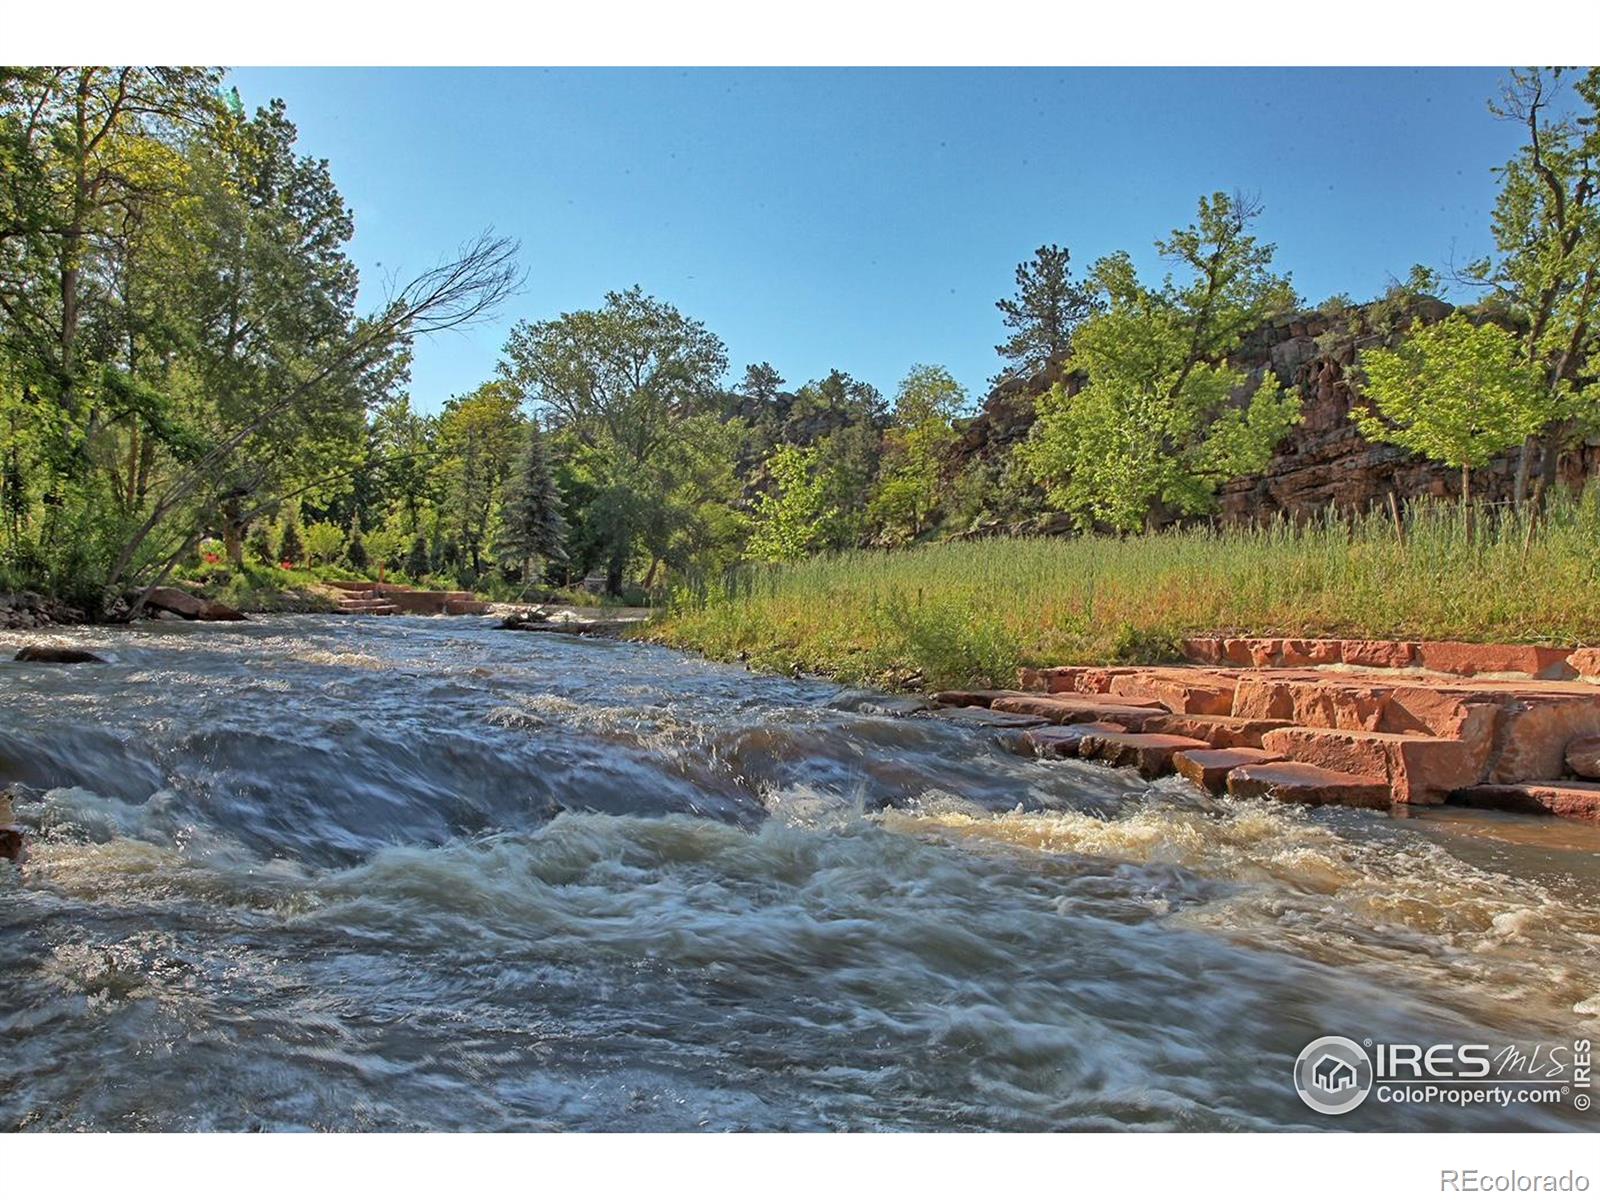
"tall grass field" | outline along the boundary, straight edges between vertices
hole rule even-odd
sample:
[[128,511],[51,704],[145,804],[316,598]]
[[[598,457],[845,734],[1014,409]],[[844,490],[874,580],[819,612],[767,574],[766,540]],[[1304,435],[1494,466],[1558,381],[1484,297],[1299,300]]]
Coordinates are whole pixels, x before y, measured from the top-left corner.
[[900,551],[859,551],[787,565],[742,567],[720,580],[681,588],[641,636],[678,647],[775,670],[826,674],[845,682],[899,686],[1012,685],[1019,665],[1174,661],[1182,637],[1215,633],[1585,644],[1600,642],[1600,486],[1579,497],[1558,496],[1539,519],[1505,508],[1485,507],[1468,514],[1452,503],[1417,503],[1397,523],[1387,511],[1351,518],[1330,513],[1307,524],[1278,520],[1256,527],[1199,527],[1127,538],[1009,539],[937,543]]

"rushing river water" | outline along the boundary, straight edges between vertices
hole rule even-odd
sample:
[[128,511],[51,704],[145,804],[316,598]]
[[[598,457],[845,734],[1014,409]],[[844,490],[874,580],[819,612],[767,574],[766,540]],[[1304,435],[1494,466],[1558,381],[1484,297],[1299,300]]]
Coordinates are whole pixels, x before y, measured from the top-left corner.
[[73,632],[108,665],[0,665],[0,778],[17,781],[11,816],[34,834],[22,871],[0,863],[0,1128],[875,1129],[1594,1128],[1573,1106],[1376,1106],[1325,1119],[1300,1104],[1289,1079],[1294,1055],[1314,1036],[1546,1044],[1600,1032],[1600,840],[1591,828],[1535,819],[1397,820],[1377,814],[1204,800],[1181,783],[1011,755],[994,732],[941,719],[885,717],[830,684],[758,676],[651,647],[497,631],[488,619],[280,617],[234,627],[173,625]]

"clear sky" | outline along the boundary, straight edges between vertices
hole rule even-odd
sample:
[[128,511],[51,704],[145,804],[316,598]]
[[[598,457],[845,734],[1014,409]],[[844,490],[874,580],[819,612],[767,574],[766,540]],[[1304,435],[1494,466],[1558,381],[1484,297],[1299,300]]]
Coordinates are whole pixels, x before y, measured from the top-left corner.
[[1011,291],[1013,267],[1043,241],[1067,244],[1077,267],[1120,247],[1155,272],[1152,239],[1189,220],[1202,191],[1256,191],[1267,206],[1260,230],[1309,302],[1340,292],[1367,299],[1418,261],[1435,265],[1487,251],[1494,167],[1512,153],[1517,132],[1486,111],[1503,72],[1481,69],[1305,70],[1072,70],[250,69],[232,74],[248,107],[283,96],[305,152],[327,158],[356,219],[355,257],[372,292],[387,273],[409,276],[487,225],[520,240],[529,284],[494,323],[418,346],[412,393],[425,410],[491,376],[509,324],[600,304],[605,291],[637,284],[704,322],[728,344],[734,380],[747,362],[770,360],[794,387],[837,366],[889,393],[912,363],[943,363],[978,397],[1001,363],[992,349],[1003,333],[993,301]]

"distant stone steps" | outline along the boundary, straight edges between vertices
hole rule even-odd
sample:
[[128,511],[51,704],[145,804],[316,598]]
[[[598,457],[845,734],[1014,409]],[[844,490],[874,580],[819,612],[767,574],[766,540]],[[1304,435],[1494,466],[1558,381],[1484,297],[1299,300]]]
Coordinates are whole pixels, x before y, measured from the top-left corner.
[[492,607],[491,602],[480,600],[470,591],[428,591],[399,585],[369,581],[352,580],[348,581],[330,581],[328,586],[343,594],[337,603],[342,611],[372,615],[390,615],[401,613],[416,615],[480,615],[488,613]]

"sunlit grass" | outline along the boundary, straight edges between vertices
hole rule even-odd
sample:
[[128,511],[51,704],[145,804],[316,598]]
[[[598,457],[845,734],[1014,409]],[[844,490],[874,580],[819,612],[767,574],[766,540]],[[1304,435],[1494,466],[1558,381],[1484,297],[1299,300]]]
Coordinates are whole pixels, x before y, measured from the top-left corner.
[[743,568],[723,580],[684,588],[643,635],[720,658],[745,658],[762,667],[821,672],[848,682],[1009,684],[1018,665],[1158,660],[1176,656],[1181,637],[1210,633],[1571,643],[1600,643],[1600,488],[1579,499],[1559,498],[1537,524],[1508,508],[1479,509],[1469,530],[1457,506],[1418,503],[1405,515],[1403,540],[1387,512],[1351,519],[1331,515],[1299,526],[1280,520],[1255,528],[1203,527],[1129,538],[1015,539],[935,544],[899,552],[858,551],[785,566]]

